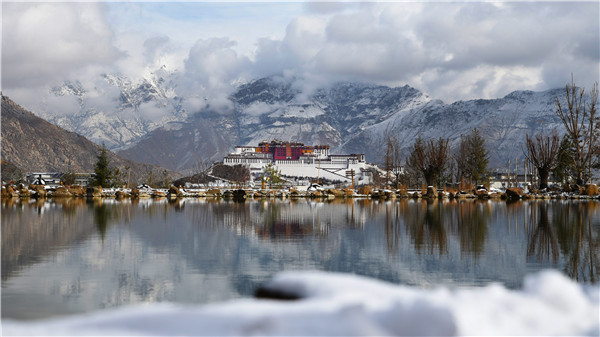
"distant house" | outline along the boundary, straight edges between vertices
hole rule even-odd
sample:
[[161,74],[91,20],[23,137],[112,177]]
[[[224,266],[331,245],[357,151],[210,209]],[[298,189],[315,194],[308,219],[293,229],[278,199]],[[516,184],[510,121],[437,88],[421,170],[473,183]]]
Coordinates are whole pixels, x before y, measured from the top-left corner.
[[[51,185],[49,186],[57,185],[55,186],[61,185],[61,182],[64,181],[65,173],[55,172],[35,172],[27,175],[26,180],[28,184],[39,185]],[[75,173],[75,178],[74,185],[86,186],[89,185],[94,176],[94,173]]]
[[35,172],[27,175],[26,179],[28,184],[39,185],[60,185],[62,178],[63,174],[58,172]]

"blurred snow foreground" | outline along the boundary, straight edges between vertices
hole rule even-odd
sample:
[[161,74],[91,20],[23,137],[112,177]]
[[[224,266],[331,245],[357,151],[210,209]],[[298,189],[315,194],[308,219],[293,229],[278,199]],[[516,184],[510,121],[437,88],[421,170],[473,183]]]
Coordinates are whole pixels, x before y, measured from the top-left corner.
[[258,299],[246,299],[200,306],[155,304],[44,321],[26,322],[3,320],[3,335],[226,335],[413,335],[442,336],[461,335],[596,335],[600,334],[599,319],[600,287],[579,285],[556,271],[545,271],[525,278],[523,290],[509,290],[500,285],[472,288],[422,290],[412,287],[394,285],[358,276],[320,272],[288,272],[280,274],[263,286],[263,290],[299,300],[289,301]]

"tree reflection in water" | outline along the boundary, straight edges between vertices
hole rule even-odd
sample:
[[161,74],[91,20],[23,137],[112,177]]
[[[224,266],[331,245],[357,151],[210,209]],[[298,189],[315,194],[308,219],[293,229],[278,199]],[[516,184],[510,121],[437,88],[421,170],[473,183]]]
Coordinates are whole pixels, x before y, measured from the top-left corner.
[[598,212],[599,203],[593,202],[568,202],[566,203],[556,203],[552,205],[552,222],[557,231],[558,241],[566,263],[564,272],[570,277],[580,282],[587,282],[596,283],[598,280],[598,271],[599,265],[598,252],[600,248],[599,223],[592,224],[592,215]]
[[491,216],[491,210],[492,206],[489,202],[476,200],[472,201],[466,200],[459,200],[456,204],[456,214],[451,223],[456,224],[456,228],[460,236],[460,245],[462,253],[468,253],[472,255],[476,260],[484,250],[484,245],[488,229],[488,222]]
[[437,248],[440,255],[447,253],[447,236],[444,222],[447,218],[446,212],[447,208],[443,207],[443,202],[437,200],[424,200],[415,202],[414,206],[410,211],[402,213],[405,221],[406,229],[415,247],[418,254],[425,245],[429,249],[429,253],[433,253],[434,249]]
[[553,229],[548,219],[548,202],[541,202],[536,204],[539,207],[531,207],[530,219],[531,219],[530,223],[537,225],[526,228],[527,232],[527,257],[530,258],[535,257],[536,262],[542,262],[551,259],[554,264],[558,263],[560,252],[559,254],[558,242]]

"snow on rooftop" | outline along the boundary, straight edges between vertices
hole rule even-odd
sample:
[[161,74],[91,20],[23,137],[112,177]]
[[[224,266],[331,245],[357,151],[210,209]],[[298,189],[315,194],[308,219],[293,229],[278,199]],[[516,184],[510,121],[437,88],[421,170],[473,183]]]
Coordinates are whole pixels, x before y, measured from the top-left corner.
[[391,284],[354,275],[319,272],[286,272],[280,274],[263,286],[264,289],[303,298],[295,301],[283,301],[259,299],[243,299],[217,304],[190,306],[167,304],[154,304],[57,319],[33,322],[3,320],[3,335],[279,335],[362,335],[444,335],[596,335],[600,333],[599,319],[600,287],[580,285],[556,271],[546,271],[526,277],[523,289],[511,290],[497,284],[476,288],[440,288],[428,290]]

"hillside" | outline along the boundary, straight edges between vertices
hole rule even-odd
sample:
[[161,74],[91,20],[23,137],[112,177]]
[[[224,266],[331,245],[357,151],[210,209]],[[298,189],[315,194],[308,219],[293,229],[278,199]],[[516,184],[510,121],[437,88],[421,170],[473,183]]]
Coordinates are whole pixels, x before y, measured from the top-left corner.
[[[102,147],[73,132],[67,131],[40,118],[20,106],[7,97],[2,95],[1,110],[1,130],[2,160],[9,162],[26,174],[32,172],[93,172],[95,161],[101,148]],[[124,169],[127,166],[131,168],[132,180],[143,177],[153,170],[157,171],[160,169],[152,165],[138,163],[120,157],[109,151],[110,165]]]
[[490,168],[504,167],[509,159],[522,158],[521,147],[527,133],[563,131],[561,122],[555,113],[555,99],[562,96],[562,90],[551,90],[543,92],[517,91],[498,99],[461,101],[450,104],[446,104],[408,86],[394,88],[360,83],[339,83],[329,88],[318,89],[308,97],[294,87],[291,83],[272,78],[265,78],[241,86],[230,98],[234,105],[234,110],[226,112],[206,109],[188,118],[185,122],[172,122],[149,133],[133,146],[118,153],[130,159],[156,164],[175,170],[191,169],[199,159],[214,161],[220,160],[237,145],[256,145],[259,141],[276,139],[303,142],[307,144],[330,144],[333,153],[365,153],[367,161],[378,163],[383,156],[385,135],[390,132],[397,137],[405,154],[419,135],[427,138],[448,137],[453,146],[457,146],[461,136],[478,127],[486,139],[491,158]]

